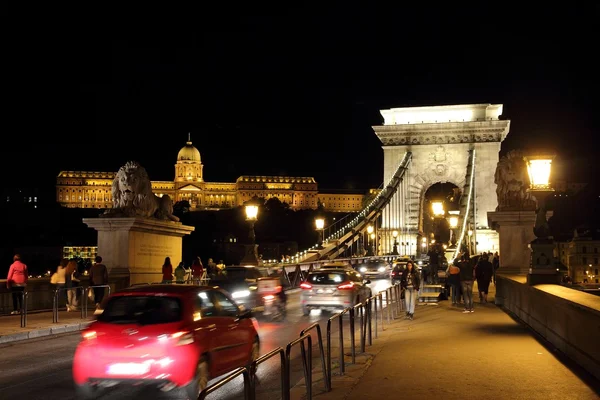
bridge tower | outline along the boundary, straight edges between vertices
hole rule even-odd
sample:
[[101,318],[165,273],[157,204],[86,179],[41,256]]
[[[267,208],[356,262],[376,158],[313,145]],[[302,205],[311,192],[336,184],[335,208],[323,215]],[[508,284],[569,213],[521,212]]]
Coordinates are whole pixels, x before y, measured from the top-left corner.
[[[403,243],[407,254],[417,255],[418,240],[423,233],[423,207],[426,190],[436,183],[452,183],[461,190],[461,220],[458,227],[472,225],[475,234],[471,242],[477,242],[476,252],[498,251],[498,233],[488,228],[487,211],[495,211],[498,204],[494,179],[501,143],[509,132],[510,120],[500,120],[503,108],[501,104],[470,104],[459,105],[395,108],[380,111],[383,118],[383,125],[371,127],[381,142],[384,153],[384,182],[389,182],[405,152],[412,151],[412,161],[406,177],[387,207],[383,210],[379,232],[382,254],[392,253],[392,231],[397,230],[398,236],[397,241]],[[466,207],[468,192],[472,192],[470,207]]]

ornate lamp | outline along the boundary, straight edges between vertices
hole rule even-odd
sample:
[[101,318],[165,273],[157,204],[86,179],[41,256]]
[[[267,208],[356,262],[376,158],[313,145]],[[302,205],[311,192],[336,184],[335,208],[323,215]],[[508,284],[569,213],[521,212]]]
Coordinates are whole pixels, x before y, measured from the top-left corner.
[[366,255],[368,256],[372,256],[374,255],[373,250],[373,241],[375,237],[374,231],[374,227],[372,225],[368,225],[370,226],[367,226],[367,231],[369,243],[368,250]]
[[551,168],[552,162],[555,156],[551,154],[541,154],[543,155],[525,156],[523,158],[526,163],[530,182],[530,186],[527,190],[537,201],[536,219],[533,232],[536,237],[530,244],[531,252],[531,262],[528,277],[529,284],[552,283],[559,283],[559,277],[554,266],[554,244],[553,239],[550,235],[550,228],[546,218],[546,199],[554,190],[550,185]]
[[393,240],[393,249],[391,254],[394,255],[399,255],[398,250],[398,241],[397,243],[398,232],[399,231],[395,230],[392,232]]
[[255,243],[256,239],[255,233],[254,226],[257,220],[259,207],[255,204],[249,203],[245,205],[246,222],[247,220],[250,224],[250,230],[249,234],[250,244],[246,246],[246,250],[245,255],[241,262],[241,265],[247,265],[258,266],[259,262],[258,263],[257,246]]
[[319,217],[315,219],[315,226],[317,231],[320,231],[318,249],[323,249],[322,245],[324,241],[324,223],[325,223],[324,219]]

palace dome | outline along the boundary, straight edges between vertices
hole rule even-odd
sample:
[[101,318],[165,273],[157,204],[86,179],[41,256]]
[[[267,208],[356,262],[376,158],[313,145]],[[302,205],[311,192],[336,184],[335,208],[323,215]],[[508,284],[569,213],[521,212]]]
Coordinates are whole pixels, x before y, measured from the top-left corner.
[[185,146],[180,150],[178,154],[177,161],[186,161],[201,162],[200,152],[197,148],[193,146],[191,141],[189,137],[187,142]]

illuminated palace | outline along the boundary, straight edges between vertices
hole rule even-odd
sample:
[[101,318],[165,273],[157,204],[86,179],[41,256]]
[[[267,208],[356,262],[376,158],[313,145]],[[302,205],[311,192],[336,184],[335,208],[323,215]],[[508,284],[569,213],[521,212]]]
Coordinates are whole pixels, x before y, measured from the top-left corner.
[[[316,209],[320,202],[326,211],[341,212],[355,212],[361,210],[366,196],[362,194],[319,193],[317,183],[313,177],[257,176],[240,176],[235,183],[205,182],[203,178],[203,167],[199,150],[193,146],[189,136],[186,145],[179,151],[176,164],[174,181],[151,181],[153,192],[159,196],[169,195],[175,203],[179,201],[188,201],[192,208],[197,210],[208,209],[230,208],[241,205],[255,197],[267,199],[275,197],[289,205],[292,210],[307,209]],[[103,209],[112,207],[111,185],[117,172],[99,172],[63,171],[58,174],[56,188],[57,202],[67,208],[94,208]]]

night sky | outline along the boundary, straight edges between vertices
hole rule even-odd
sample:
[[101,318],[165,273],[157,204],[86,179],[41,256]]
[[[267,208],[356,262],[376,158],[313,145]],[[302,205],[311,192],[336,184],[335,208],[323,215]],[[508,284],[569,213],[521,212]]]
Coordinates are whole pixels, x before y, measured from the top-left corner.
[[[501,152],[524,147],[555,148],[561,161],[598,155],[598,147],[587,143],[600,134],[596,99],[599,86],[598,49],[598,5],[561,4],[559,9],[545,2],[543,9],[508,8],[501,2],[464,10],[454,6],[433,6],[428,2],[422,7],[374,10],[345,5],[330,9],[291,9],[269,16],[233,16],[230,10],[184,12],[176,17],[130,13],[51,9],[40,13],[16,12],[9,17],[11,34],[4,39],[4,133],[1,155],[4,185],[34,186],[53,189],[59,170],[115,171],[131,158],[145,166],[152,180],[172,180],[177,153],[187,139],[188,131],[202,156],[206,182],[233,182],[240,174],[314,176],[321,188],[365,190],[382,184],[383,157],[381,145],[370,126],[381,124],[380,108],[473,103],[504,103],[504,118],[513,121]],[[589,161],[577,161],[569,170],[572,181],[591,170]]]

